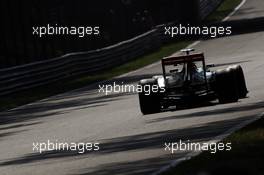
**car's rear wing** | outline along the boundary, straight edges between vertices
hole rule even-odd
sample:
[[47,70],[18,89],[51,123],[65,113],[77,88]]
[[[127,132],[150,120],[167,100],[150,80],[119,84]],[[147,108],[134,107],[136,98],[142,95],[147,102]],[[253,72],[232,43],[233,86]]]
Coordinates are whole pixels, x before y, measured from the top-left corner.
[[[166,85],[167,84],[166,73],[166,68],[164,68],[168,65],[175,65],[183,63],[194,62],[201,61],[202,63],[203,68],[204,72],[204,77],[205,83],[208,90],[208,87],[206,75],[206,67],[205,63],[204,54],[202,53],[195,53],[197,54],[193,54],[181,56],[174,56],[166,57],[162,59],[162,66],[163,74],[165,81]],[[186,71],[188,71],[187,68]]]
[[183,63],[189,62],[202,61],[204,62],[204,54],[202,53],[199,53],[195,54],[180,56],[174,56],[166,57],[162,59],[162,65],[173,65]]

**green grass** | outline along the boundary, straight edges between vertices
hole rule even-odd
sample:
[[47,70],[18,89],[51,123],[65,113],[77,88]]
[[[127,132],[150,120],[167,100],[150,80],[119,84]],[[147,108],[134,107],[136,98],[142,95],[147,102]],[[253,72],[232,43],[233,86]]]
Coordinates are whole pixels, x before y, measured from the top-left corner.
[[264,168],[263,164],[264,160],[264,118],[261,119],[246,127],[241,130],[234,133],[224,140],[225,143],[232,142],[232,150],[230,151],[219,152],[215,154],[212,154],[208,152],[205,152],[198,156],[188,161],[183,162],[176,167],[165,173],[162,175],[195,175],[203,172],[214,175],[222,174],[226,175],[228,174],[237,175],[235,174],[244,175],[259,175],[264,174]]

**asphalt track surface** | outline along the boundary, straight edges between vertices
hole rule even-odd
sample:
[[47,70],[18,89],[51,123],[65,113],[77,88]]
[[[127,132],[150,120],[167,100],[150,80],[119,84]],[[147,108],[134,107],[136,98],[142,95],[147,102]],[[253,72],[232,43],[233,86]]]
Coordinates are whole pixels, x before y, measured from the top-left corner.
[[[174,154],[164,151],[164,142],[176,142],[180,139],[195,142],[201,142],[208,141],[232,128],[237,126],[244,122],[252,119],[264,111],[264,95],[263,91],[264,83],[263,79],[264,71],[264,32],[260,31],[253,31],[233,36],[203,41],[194,47],[198,50],[205,53],[207,63],[224,64],[224,65],[239,64],[243,67],[249,91],[249,97],[236,103],[220,105],[214,102],[195,108],[184,110],[172,111],[144,116],[140,113],[137,94],[112,94],[107,96],[98,93],[98,86],[94,85],[47,99],[6,112],[0,114],[0,174],[16,175],[45,174],[96,174],[100,175],[113,174],[150,174],[157,171],[162,167],[168,165],[172,161],[186,156],[189,152],[178,152]],[[41,154],[32,151],[32,144],[36,142],[47,142],[47,140],[63,142],[100,142],[100,151],[81,154],[73,151],[48,151]],[[248,18],[264,17],[264,2],[260,0],[248,0],[244,5],[231,19],[243,20]],[[143,77],[161,73],[161,66],[157,64],[105,83],[111,83],[115,81],[129,83],[134,83]]]

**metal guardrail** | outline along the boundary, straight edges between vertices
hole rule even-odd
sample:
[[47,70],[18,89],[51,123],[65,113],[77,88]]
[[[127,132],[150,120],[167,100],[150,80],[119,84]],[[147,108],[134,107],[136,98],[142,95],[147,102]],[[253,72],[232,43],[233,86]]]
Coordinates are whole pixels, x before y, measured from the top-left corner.
[[71,77],[86,73],[94,73],[114,67],[131,60],[135,58],[160,47],[161,45],[160,38],[157,28],[146,33],[132,39],[105,48],[87,52],[74,53],[70,54],[57,58],[45,61],[37,62],[25,65],[4,69],[0,70],[0,96],[7,95],[19,91],[43,85]]
[[[169,38],[163,34],[165,25],[161,25],[148,32],[129,40],[104,48],[92,51],[68,54],[61,57],[49,60],[37,62],[15,67],[0,70],[0,96],[11,94],[20,91],[44,85],[64,79],[86,73],[96,73],[122,64],[160,47],[164,42],[168,41]],[[215,0],[216,3],[208,3],[215,1],[209,0],[200,0],[201,6],[201,14],[205,15],[210,13],[215,6],[219,3],[223,0]]]

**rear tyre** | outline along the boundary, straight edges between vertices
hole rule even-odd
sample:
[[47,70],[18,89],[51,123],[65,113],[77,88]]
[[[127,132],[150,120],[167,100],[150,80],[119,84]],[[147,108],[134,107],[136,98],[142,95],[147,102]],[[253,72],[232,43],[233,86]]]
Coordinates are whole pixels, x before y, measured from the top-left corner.
[[231,70],[232,68],[235,73],[236,75],[237,88],[238,94],[239,99],[240,98],[246,98],[248,93],[247,86],[246,88],[246,83],[242,67],[240,65],[236,65],[231,68]]
[[226,68],[228,69],[218,70],[216,73],[216,87],[215,87],[218,98],[220,103],[226,103],[237,102],[239,98],[237,84],[236,77],[236,73],[234,69]]
[[157,80],[155,79],[146,79],[140,81],[139,85],[141,85],[143,89],[150,89],[150,91],[149,93],[143,92],[138,92],[139,100],[140,107],[142,114],[146,115],[149,114],[157,113],[161,111],[160,98],[161,100],[160,93],[155,93],[151,91],[153,85],[158,86]]

